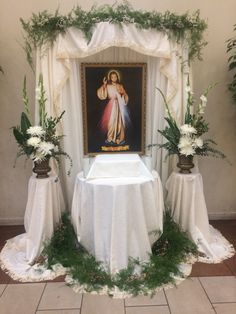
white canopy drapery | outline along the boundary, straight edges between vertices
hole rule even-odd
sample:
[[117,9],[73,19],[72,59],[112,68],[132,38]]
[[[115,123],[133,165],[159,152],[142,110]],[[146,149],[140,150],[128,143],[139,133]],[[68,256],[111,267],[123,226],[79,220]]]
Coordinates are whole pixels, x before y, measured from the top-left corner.
[[[72,176],[68,178],[63,172],[64,183],[67,193],[67,201],[71,202],[75,177],[78,172],[83,169],[83,138],[81,84],[81,76],[80,63],[85,62],[96,62],[100,63],[107,62],[143,62],[147,63],[147,86],[146,109],[146,145],[154,143],[162,143],[164,138],[156,131],[163,128],[165,111],[161,97],[154,87],[158,86],[163,91],[177,120],[181,123],[186,100],[185,88],[188,74],[183,71],[183,66],[187,64],[188,50],[184,43],[180,44],[172,40],[165,34],[151,29],[147,30],[139,29],[133,24],[124,24],[120,25],[101,22],[95,28],[90,42],[86,39],[83,32],[75,28],[68,29],[65,35],[60,34],[52,47],[42,47],[37,53],[36,77],[42,72],[48,100],[47,105],[47,112],[52,115],[59,115],[62,110],[67,110],[61,125],[61,130],[66,136],[64,140],[64,148],[71,156],[73,160]],[[152,167],[158,171],[164,183],[171,169],[168,162],[164,162],[165,153],[154,147],[151,152],[147,151],[152,160]]]

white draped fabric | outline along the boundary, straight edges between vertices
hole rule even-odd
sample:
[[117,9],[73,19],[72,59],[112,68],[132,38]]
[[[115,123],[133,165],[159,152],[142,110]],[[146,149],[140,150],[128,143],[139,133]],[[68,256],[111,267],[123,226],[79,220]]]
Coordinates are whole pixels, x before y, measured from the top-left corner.
[[72,220],[80,243],[99,261],[103,262],[111,273],[115,273],[122,269],[127,268],[128,264],[129,258],[133,258],[138,259],[143,262],[149,260],[149,254],[151,254],[151,246],[158,238],[162,232],[163,216],[164,205],[162,194],[162,186],[158,174],[155,172],[152,179],[145,176],[130,177],[110,178],[85,179],[82,173],[77,176],[75,185],[72,209]]
[[28,199],[24,219],[25,233],[8,240],[0,254],[0,261],[1,267],[7,271],[15,279],[22,281],[34,281],[48,279],[52,279],[60,275],[66,273],[62,266],[56,264],[53,270],[47,270],[44,266],[36,264],[35,263],[40,255],[46,242],[50,239],[54,231],[55,226],[59,223],[61,217],[61,213],[65,210],[65,206],[63,198],[59,179],[55,176],[43,179],[38,179],[34,176],[32,176],[29,181],[28,190]]
[[128,264],[129,258],[139,259],[140,262],[148,261],[151,253],[151,245],[158,239],[162,232],[163,228],[163,219],[164,205],[162,184],[158,174],[154,171],[151,173],[145,166],[140,157],[136,154],[126,154],[108,155],[110,154],[97,156],[86,177],[81,173],[77,176],[75,186],[72,205],[72,220],[79,241],[89,252],[95,256],[97,260],[102,261],[110,272],[114,273],[122,269],[127,268]]
[[170,207],[171,213],[174,220],[183,230],[187,232],[189,236],[195,243],[198,247],[198,249],[202,254],[198,259],[199,261],[207,263],[218,263],[234,255],[235,251],[233,247],[220,233],[209,224],[206,204],[203,189],[202,177],[200,173],[182,174],[173,172],[166,183],[166,187],[168,191],[167,199],[167,203]]
[[[96,62],[100,63],[109,62],[119,62],[123,63],[136,62],[147,62],[147,89],[146,112],[146,144],[159,143],[163,140],[156,130],[164,128],[164,107],[160,95],[155,89],[156,85],[164,92],[177,119],[181,122],[185,103],[185,95],[184,88],[187,75],[181,71],[187,60],[187,48],[170,40],[167,35],[153,30],[144,30],[138,29],[132,24],[120,26],[106,22],[102,22],[95,27],[92,38],[89,42],[80,30],[71,27],[64,35],[59,35],[52,47],[44,47],[37,51],[37,60],[36,75],[43,74],[48,99],[47,106],[48,114],[57,115],[63,110],[67,110],[61,125],[61,130],[65,134],[64,145],[65,149],[72,157],[74,165],[70,179],[64,175],[64,181],[69,202],[71,202],[74,182],[76,174],[83,169],[83,136],[81,90],[81,76],[80,63],[85,62]],[[167,178],[169,173],[169,162],[164,162],[165,153],[154,148],[150,151],[145,152],[152,157],[152,167],[157,170],[164,182]]]

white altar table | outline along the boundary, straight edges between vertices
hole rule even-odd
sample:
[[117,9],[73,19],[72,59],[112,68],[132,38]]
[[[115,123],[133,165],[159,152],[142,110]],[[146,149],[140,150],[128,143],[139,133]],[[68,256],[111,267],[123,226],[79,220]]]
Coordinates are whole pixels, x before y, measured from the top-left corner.
[[188,233],[190,237],[197,245],[199,251],[203,254],[199,257],[199,261],[211,263],[217,263],[234,255],[234,248],[220,233],[209,224],[207,209],[203,189],[203,183],[201,174],[199,173],[184,174],[173,172],[165,184],[168,191],[167,200],[167,204],[171,211],[172,216],[176,223],[178,223],[182,229]]
[[[92,170],[88,175],[89,178],[84,178],[82,173],[78,174],[76,179],[72,207],[72,221],[80,243],[92,254],[95,256],[98,261],[103,261],[112,274],[128,266],[129,257],[137,258],[142,261],[147,261],[151,252],[151,246],[158,238],[162,232],[163,224],[163,213],[164,207],[162,185],[159,176],[156,172],[151,173],[147,170],[147,174],[137,171],[137,176],[130,176],[125,177],[122,171],[122,177],[112,177],[108,175],[92,179]],[[142,163],[141,159],[134,161],[135,157],[133,155],[134,169],[140,169],[137,164]],[[114,163],[111,170],[117,172],[118,167]],[[128,172],[131,175],[131,167]],[[99,156],[98,161],[102,161]],[[93,169],[98,169],[96,165]]]
[[[37,179],[34,175],[29,179],[28,190],[28,197],[24,219],[25,233],[8,240],[0,254],[0,261],[2,268],[9,272],[12,277],[23,281],[27,281],[50,279],[54,278],[57,274],[45,269],[40,273],[33,265],[38,256],[41,254],[45,242],[51,238],[56,224],[60,221],[61,213],[65,210],[65,206],[59,179],[55,176],[43,179]],[[43,274],[44,278],[40,275]]]

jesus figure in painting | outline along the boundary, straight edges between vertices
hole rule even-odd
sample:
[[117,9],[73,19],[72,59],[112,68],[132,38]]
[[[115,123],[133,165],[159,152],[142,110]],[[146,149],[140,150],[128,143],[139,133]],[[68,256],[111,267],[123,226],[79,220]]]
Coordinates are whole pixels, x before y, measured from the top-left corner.
[[123,145],[125,142],[125,130],[128,125],[130,121],[127,106],[129,98],[123,86],[120,82],[120,76],[119,72],[115,70],[111,70],[106,77],[103,78],[103,83],[101,87],[97,91],[97,95],[99,99],[104,100],[108,99],[108,101],[105,108],[100,122],[100,126],[102,130],[106,135],[106,144],[111,145]]

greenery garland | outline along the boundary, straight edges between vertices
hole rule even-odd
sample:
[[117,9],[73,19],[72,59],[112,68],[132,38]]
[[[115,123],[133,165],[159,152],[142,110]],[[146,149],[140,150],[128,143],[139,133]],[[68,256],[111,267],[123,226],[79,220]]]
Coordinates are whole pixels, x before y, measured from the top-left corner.
[[[231,82],[228,86],[229,91],[232,93],[232,98],[235,104],[236,104],[236,35],[228,40],[227,41],[227,53],[230,53],[230,57],[228,59],[228,70],[233,72],[233,77]],[[236,31],[236,23],[234,26],[234,31]]]
[[66,32],[67,28],[71,27],[75,27],[83,31],[87,39],[90,40],[92,36],[94,26],[100,22],[107,22],[121,25],[121,23],[131,23],[141,29],[154,29],[165,33],[179,41],[184,38],[188,41],[190,47],[189,56],[191,60],[195,57],[201,59],[201,48],[207,44],[203,38],[203,33],[207,27],[206,22],[200,18],[199,10],[191,15],[187,13],[180,15],[167,11],[163,14],[156,11],[150,11],[134,10],[128,2],[124,1],[123,4],[115,5],[110,5],[94,6],[88,11],[84,11],[81,7],[77,6],[67,15],[61,15],[58,10],[53,14],[47,12],[46,10],[37,14],[33,14],[31,18],[27,21],[20,19],[25,33],[25,43],[24,47],[27,57],[28,62],[32,65],[32,54],[34,49],[40,47],[45,44],[52,44],[56,39],[58,35]]
[[[88,292],[101,290],[104,286],[108,287],[111,292],[116,286],[121,290],[133,295],[155,293],[156,288],[168,283],[174,283],[174,276],[180,276],[182,275],[179,269],[178,265],[186,260],[190,254],[197,255],[197,246],[188,238],[186,233],[182,232],[177,224],[175,224],[167,212],[164,221],[164,228],[163,233],[159,239],[152,247],[152,254],[148,263],[141,263],[137,260],[131,259],[127,268],[122,270],[114,276],[106,272],[102,264],[86,251],[82,246],[77,243],[77,239],[73,227],[67,214],[63,215],[62,220],[55,232],[50,242],[44,249],[43,254],[47,262],[47,267],[50,268],[55,264],[59,263],[68,268],[68,274],[72,277],[74,281],[85,287]],[[137,266],[141,268],[141,276],[134,275],[134,271]]]

